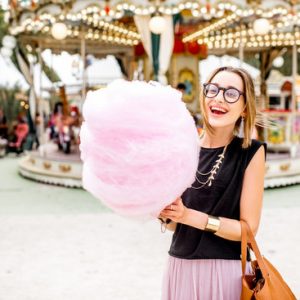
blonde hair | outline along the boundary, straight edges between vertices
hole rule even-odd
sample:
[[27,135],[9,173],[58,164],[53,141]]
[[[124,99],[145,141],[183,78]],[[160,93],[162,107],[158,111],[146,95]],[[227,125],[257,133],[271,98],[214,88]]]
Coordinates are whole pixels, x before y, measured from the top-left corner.
[[[229,67],[220,67],[214,71],[208,78],[207,83],[210,83],[216,75],[220,72],[224,71],[234,73],[238,75],[242,79],[243,83],[243,94],[245,105],[243,119],[244,117],[243,140],[242,147],[245,148],[249,147],[251,143],[251,137],[253,130],[255,126],[256,114],[256,101],[254,85],[253,81],[249,73],[245,70],[241,68]],[[210,124],[209,124],[207,112],[205,108],[205,96],[203,93],[203,89],[201,89],[200,100],[200,105],[203,118],[204,129],[209,133],[213,135],[214,130]],[[236,122],[234,129],[234,132],[236,135],[239,131],[241,124],[242,116]]]

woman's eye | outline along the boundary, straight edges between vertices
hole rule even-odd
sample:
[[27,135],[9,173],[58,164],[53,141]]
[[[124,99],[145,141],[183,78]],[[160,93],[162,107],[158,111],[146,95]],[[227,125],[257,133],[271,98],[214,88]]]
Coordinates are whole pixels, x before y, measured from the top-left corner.
[[215,88],[209,88],[209,92],[212,93],[217,93],[217,89]]
[[232,97],[233,98],[237,96],[237,92],[233,90],[233,91],[228,90],[226,94],[227,94],[228,97]]

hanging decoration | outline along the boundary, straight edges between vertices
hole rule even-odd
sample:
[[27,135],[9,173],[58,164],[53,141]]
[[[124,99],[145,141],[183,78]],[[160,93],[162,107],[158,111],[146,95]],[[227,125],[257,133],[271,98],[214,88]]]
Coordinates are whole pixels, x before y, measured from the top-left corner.
[[146,54],[146,52],[142,43],[141,42],[139,43],[138,44],[134,46],[134,53],[136,57],[138,56],[142,56]]
[[199,54],[200,50],[200,46],[197,41],[193,41],[188,43],[187,44],[187,49],[189,53],[195,55]]
[[174,41],[173,54],[181,54],[185,52],[185,45],[182,40],[183,39],[179,37],[175,37]]
[[166,27],[166,22],[163,16],[155,15],[157,16],[152,17],[149,22],[149,28],[152,33],[157,34],[162,34],[164,31]]

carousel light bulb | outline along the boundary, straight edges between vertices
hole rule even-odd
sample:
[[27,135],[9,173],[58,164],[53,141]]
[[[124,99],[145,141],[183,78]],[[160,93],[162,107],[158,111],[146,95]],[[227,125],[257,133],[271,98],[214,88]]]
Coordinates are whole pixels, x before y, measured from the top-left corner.
[[67,26],[63,23],[56,23],[52,26],[51,31],[51,33],[54,38],[58,40],[62,40],[66,38],[67,34]]
[[0,50],[1,55],[6,58],[8,58],[12,56],[12,52],[13,53],[11,48],[2,47]]
[[155,16],[150,19],[149,24],[150,31],[155,34],[162,34],[166,27],[166,21],[163,17],[159,16]]
[[11,49],[15,48],[16,44],[16,38],[12,36],[6,35],[3,37],[2,44],[3,46],[7,48]]
[[185,4],[185,8],[188,9],[190,9],[192,7],[192,3],[190,2],[186,2]]
[[185,8],[185,4],[181,3],[180,3],[178,7],[180,11],[181,10],[184,10]]
[[270,29],[270,24],[268,20],[264,18],[258,18],[260,19],[256,19],[253,24],[253,29],[255,33],[256,34],[260,35],[264,35],[268,33]]

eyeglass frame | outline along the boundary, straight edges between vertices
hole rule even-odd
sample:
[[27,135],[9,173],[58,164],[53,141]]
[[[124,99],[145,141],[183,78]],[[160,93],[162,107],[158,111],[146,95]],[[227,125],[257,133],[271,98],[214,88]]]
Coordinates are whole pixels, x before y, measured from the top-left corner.
[[[217,96],[222,89],[223,93],[223,98],[226,102],[232,104],[230,103],[235,103],[239,100],[241,95],[245,96],[245,93],[238,90],[237,88],[231,87],[228,88],[220,87],[217,85],[213,83],[204,83],[203,86],[204,87],[203,92],[204,96],[208,98],[213,98]],[[231,90],[229,89],[233,89],[236,90],[239,94],[238,99],[232,102],[226,100],[225,95],[226,91]],[[216,87],[217,87],[218,91],[215,96],[210,97],[205,94],[205,89],[207,85],[212,85]]]

